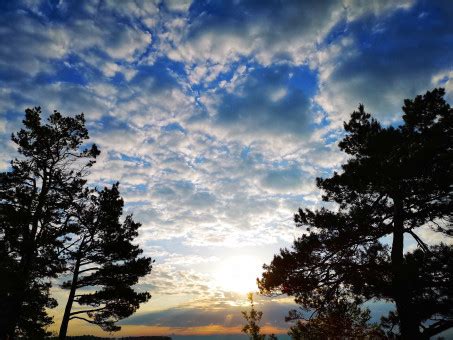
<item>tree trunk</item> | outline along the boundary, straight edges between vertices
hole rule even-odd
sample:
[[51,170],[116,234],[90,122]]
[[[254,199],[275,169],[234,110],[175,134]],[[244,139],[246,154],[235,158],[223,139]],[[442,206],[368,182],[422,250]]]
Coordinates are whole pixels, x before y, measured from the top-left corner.
[[64,314],[61,325],[59,335],[60,340],[66,339],[66,336],[70,319],[70,316],[74,300],[77,287],[79,271],[80,270],[81,254],[79,250],[74,268],[73,277],[70,291]]
[[2,306],[2,308],[7,308],[8,310],[4,324],[5,330],[0,333],[0,340],[7,339],[14,339],[20,316],[22,312],[22,306],[24,302],[24,296],[30,281],[30,272],[35,252],[35,243],[33,239],[30,239],[30,235],[24,235],[25,240],[22,246],[21,257],[19,265],[20,271],[17,278],[17,282],[15,284],[14,290],[8,300],[9,304],[8,306]]
[[24,296],[31,279],[30,277],[30,273],[36,254],[36,239],[39,221],[41,217],[42,211],[48,194],[49,180],[45,170],[44,170],[42,187],[37,199],[37,204],[35,212],[31,214],[31,230],[26,226],[23,235],[23,240],[21,250],[21,258],[19,266],[21,272],[21,276],[18,281],[14,292],[9,300],[11,301],[8,314],[5,323],[5,331],[0,333],[0,340],[3,340],[3,336],[7,339],[13,339],[15,336],[15,332],[22,310],[22,306],[24,302]]
[[[0,330],[0,340],[9,339],[13,339],[15,334],[15,330],[20,312],[21,303],[22,299],[18,298],[20,294],[16,291],[8,298],[8,302],[6,306],[1,306],[1,308],[6,308],[9,310],[5,314],[5,320],[2,320],[2,326],[5,329]],[[20,291],[20,288],[16,289]]]
[[394,209],[393,224],[394,228],[393,233],[393,239],[391,255],[392,265],[392,282],[394,298],[400,322],[400,328],[401,338],[405,340],[420,339],[421,333],[420,335],[419,327],[417,322],[412,314],[413,309],[411,308],[410,299],[407,283],[407,279],[404,268],[404,255],[403,251],[404,245],[404,210],[402,198],[394,198]]

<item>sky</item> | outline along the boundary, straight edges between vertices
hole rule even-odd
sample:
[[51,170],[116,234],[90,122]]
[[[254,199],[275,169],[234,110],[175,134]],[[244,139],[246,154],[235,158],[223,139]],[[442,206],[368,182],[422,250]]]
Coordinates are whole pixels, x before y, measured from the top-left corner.
[[[445,87],[447,101],[453,102],[453,6],[451,1],[382,0],[208,1],[172,0],[76,1],[2,0],[0,7],[0,169],[5,171],[16,150],[9,136],[19,129],[27,107],[40,106],[46,115],[56,109],[66,115],[85,114],[91,140],[99,146],[101,154],[89,177],[89,182],[100,187],[119,181],[126,208],[142,225],[138,242],[146,254],[156,260],[151,274],[140,281],[138,289],[150,291],[152,297],[135,315],[121,322],[122,329],[117,335],[186,335],[239,333],[243,322],[239,311],[246,309],[246,291],[256,290],[255,279],[280,248],[289,247],[294,239],[305,231],[294,228],[293,217],[298,207],[316,208],[323,205],[314,178],[330,176],[347,158],[336,146],[343,134],[343,123],[360,102],[384,124],[399,124],[403,100],[437,87]],[[284,320],[287,311],[295,307],[290,297],[256,297],[257,305],[264,313],[262,324],[266,332],[285,333],[289,326]],[[107,334],[90,325],[71,321],[68,334]],[[52,291],[61,305],[50,313],[55,316],[54,331],[58,329],[66,292],[56,287]],[[438,242],[440,237],[425,230],[420,234],[428,243]],[[375,303],[372,315],[379,316],[388,307]],[[414,245],[408,239],[407,250]]]

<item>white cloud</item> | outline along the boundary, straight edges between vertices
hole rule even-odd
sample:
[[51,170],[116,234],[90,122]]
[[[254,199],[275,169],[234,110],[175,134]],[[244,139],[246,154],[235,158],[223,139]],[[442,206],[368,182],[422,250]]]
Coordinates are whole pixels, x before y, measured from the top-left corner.
[[[448,86],[448,82],[441,81],[435,76],[448,73],[450,68],[451,51],[444,48],[450,29],[438,24],[427,16],[420,17],[418,7],[409,8],[410,2],[404,4],[403,9],[389,13],[385,16],[368,18],[365,26],[364,22],[351,23],[347,32],[342,39],[325,46],[312,59],[312,67],[319,68],[320,88],[316,100],[328,113],[334,127],[338,127],[359,104],[363,103],[368,111],[388,123],[400,117],[400,109],[405,98],[411,98],[430,89],[432,85]],[[448,19],[451,11],[451,5],[439,3],[439,7],[443,6],[440,21],[444,20],[447,26],[451,26]],[[378,23],[382,29],[377,31],[373,29]],[[378,7],[372,11],[382,10]]]
[[167,8],[172,11],[183,12],[187,11],[189,9],[192,2],[192,0],[166,0],[164,1],[163,1]]

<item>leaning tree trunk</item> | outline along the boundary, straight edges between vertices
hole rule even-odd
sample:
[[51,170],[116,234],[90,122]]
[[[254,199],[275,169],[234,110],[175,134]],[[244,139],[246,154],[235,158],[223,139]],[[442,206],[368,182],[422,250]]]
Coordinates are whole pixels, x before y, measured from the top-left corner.
[[404,268],[404,254],[403,250],[404,246],[404,228],[403,203],[401,198],[394,198],[394,209],[393,224],[394,228],[393,233],[393,239],[391,255],[392,265],[392,282],[393,294],[400,323],[399,326],[400,328],[401,338],[405,340],[420,339],[421,336],[417,322],[412,314],[413,310],[410,303],[410,297],[407,285],[407,279]]
[[62,321],[59,334],[59,339],[61,340],[66,339],[66,336],[70,319],[71,312],[77,288],[78,278],[80,267],[81,257],[80,250],[77,255],[76,262],[74,268],[73,277],[71,285],[70,291],[65,309],[64,315]]

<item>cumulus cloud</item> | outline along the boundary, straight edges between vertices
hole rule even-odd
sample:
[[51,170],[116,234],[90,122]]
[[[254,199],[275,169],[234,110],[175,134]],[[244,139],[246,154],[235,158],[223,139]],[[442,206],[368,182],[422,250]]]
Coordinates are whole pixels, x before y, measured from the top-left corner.
[[286,190],[294,191],[298,189],[300,192],[300,187],[303,181],[304,175],[299,166],[296,165],[288,167],[273,169],[269,170],[263,177],[261,182],[263,186],[279,191],[288,191]]
[[180,42],[170,55],[177,60],[185,60],[192,62],[202,59],[222,63],[226,60],[233,61],[237,59],[238,55],[253,56],[263,63],[268,64],[277,56],[294,60],[299,63],[303,62],[307,55],[307,50],[311,49],[318,39],[322,38],[336,22],[342,10],[342,2],[333,0],[321,2],[311,1],[291,1],[282,6],[276,1],[263,6],[260,2],[250,1],[242,1],[234,3],[222,2],[202,2],[197,5],[205,11],[195,13],[189,18],[190,22],[189,29],[183,37],[178,37]]
[[331,115],[332,119],[345,119],[360,103],[364,103],[368,110],[389,121],[396,118],[400,111],[404,98],[411,98],[437,85],[445,86],[445,83],[432,81],[433,76],[451,69],[453,53],[449,46],[453,43],[451,33],[453,28],[450,18],[452,14],[451,3],[439,1],[433,7],[424,2],[407,9],[400,9],[383,18],[379,17],[369,17],[350,24],[347,33],[341,41],[332,43],[319,52],[320,58],[320,81],[321,85],[317,100]]
[[292,69],[284,64],[273,68],[259,67],[255,68],[234,82],[231,87],[217,90],[212,99],[213,103],[208,106],[208,110],[212,111],[214,123],[230,130],[231,134],[255,135],[260,134],[265,137],[269,133],[274,135],[289,134],[297,135],[305,132],[308,126],[313,120],[313,113],[311,107],[311,101],[308,92],[292,83]]
[[52,71],[52,68],[47,61],[63,58],[68,51],[68,45],[67,36],[64,31],[57,27],[51,27],[36,18],[30,17],[26,17],[22,11],[18,9],[4,10],[0,15],[0,19],[7,24],[0,32],[0,42],[2,46],[0,53],[0,71],[4,81],[16,81],[23,78],[35,75],[40,72]]
[[171,11],[182,12],[188,11],[187,10],[189,9],[192,2],[192,0],[168,0],[164,1],[165,6]]
[[279,1],[268,1],[264,7],[260,2],[245,0],[236,2],[216,2],[200,1],[193,7],[184,29],[171,30],[165,37],[163,47],[169,57],[176,60],[185,62],[190,73],[201,70],[191,66],[194,65],[207,66],[214,71],[207,74],[205,79],[212,78],[229,69],[229,64],[236,62],[242,57],[253,59],[264,65],[268,65],[285,60],[299,65],[307,63],[318,46],[339,23],[350,21],[372,14],[377,15],[400,8],[408,8],[412,4],[410,0],[396,3],[392,1],[360,1],[352,0],[306,1],[287,1],[283,7]]

